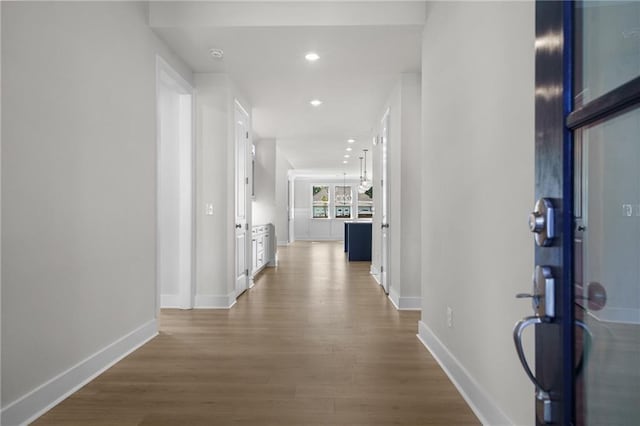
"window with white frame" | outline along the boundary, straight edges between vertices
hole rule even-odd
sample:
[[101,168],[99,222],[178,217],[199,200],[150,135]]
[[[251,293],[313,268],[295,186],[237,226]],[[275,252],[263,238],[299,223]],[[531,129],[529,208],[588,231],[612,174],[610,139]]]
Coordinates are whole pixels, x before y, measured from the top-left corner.
[[358,193],[358,218],[373,218],[373,186],[363,193]]
[[329,185],[312,185],[312,218],[329,218]]
[[350,219],[352,216],[352,186],[335,186],[334,191],[334,217],[337,219]]

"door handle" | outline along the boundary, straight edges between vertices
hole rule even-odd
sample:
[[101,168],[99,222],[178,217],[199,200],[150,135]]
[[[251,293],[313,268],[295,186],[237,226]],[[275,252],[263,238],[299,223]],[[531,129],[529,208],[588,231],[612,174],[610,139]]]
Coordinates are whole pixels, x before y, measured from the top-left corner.
[[514,342],[519,359],[526,373],[530,380],[534,385],[536,390],[536,416],[546,424],[554,423],[554,414],[553,403],[550,397],[549,391],[544,389],[531,371],[522,346],[522,333],[528,326],[542,323],[549,322],[548,318],[537,316],[530,316],[522,319],[516,323],[513,332],[513,336]]
[[237,224],[236,223],[235,228],[238,229],[242,228],[242,224]]
[[590,351],[592,346],[593,336],[587,324],[580,320],[575,319],[576,326],[583,329],[584,334],[583,349],[581,354],[580,359],[575,369],[576,376],[580,376],[584,368],[588,362]]
[[546,322],[542,317],[536,316],[529,316],[531,317],[526,317],[517,322],[513,331],[513,338],[517,354],[526,374],[539,392],[547,393],[538,381],[530,368],[523,349],[522,340],[522,333],[529,325],[540,324]]
[[384,223],[382,224],[381,225],[381,229],[388,228],[389,228],[389,224],[387,222],[386,224]]

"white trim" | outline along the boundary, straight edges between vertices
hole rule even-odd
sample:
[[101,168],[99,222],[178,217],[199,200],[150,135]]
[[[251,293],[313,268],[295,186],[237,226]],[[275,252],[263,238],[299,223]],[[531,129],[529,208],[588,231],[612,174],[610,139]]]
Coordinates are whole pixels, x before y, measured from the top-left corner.
[[142,346],[158,334],[157,320],[153,319],[100,350],[74,366],[4,407],[1,414],[2,424],[9,426],[23,425],[32,422],[125,357]]
[[241,111],[243,113],[248,117],[246,118],[250,118],[250,115],[237,98],[234,98],[234,103]]
[[287,246],[291,244],[287,241],[277,241],[277,246]]
[[230,309],[236,302],[235,290],[226,295],[196,295],[195,300],[195,309]]
[[388,297],[392,302],[398,311],[400,308],[400,297],[395,287],[393,287],[389,289]]
[[512,425],[517,423],[510,420],[491,399],[488,394],[482,387],[470,374],[433,332],[423,321],[418,321],[419,331],[418,338],[429,351],[452,382],[483,425],[501,426],[502,425]]
[[387,296],[388,298],[391,302],[395,308],[396,310],[400,310],[398,303],[395,301],[393,296],[392,295],[391,290],[390,292]]
[[422,299],[419,297],[400,297],[399,302],[399,310],[405,310],[422,311]]
[[392,288],[389,293],[388,297],[391,301],[397,310],[404,310],[421,311],[422,298],[418,297],[400,297]]
[[[156,319],[159,315],[160,309],[164,307],[177,307],[183,309],[191,309],[194,305],[194,297],[196,289],[195,275],[196,241],[195,235],[196,217],[196,177],[195,173],[196,153],[195,139],[196,131],[195,91],[193,86],[162,57],[156,53],[156,80],[155,84],[156,110],[156,218]],[[184,166],[189,172],[188,182],[189,192],[185,195],[181,190],[180,199],[181,208],[180,229],[180,270],[188,277],[181,277],[186,281],[180,284],[178,300],[165,305],[163,301],[164,295],[161,294],[160,269],[161,249],[158,240],[163,231],[160,227],[158,218],[160,210],[160,187],[161,137],[160,105],[159,101],[161,89],[163,86],[174,90],[182,96],[189,96],[189,150],[186,164],[180,164],[180,169]]]
[[379,270],[372,264],[370,267],[370,274],[379,285],[381,285],[381,279]]
[[160,55],[156,54],[156,69],[163,71],[175,82],[178,87],[184,91],[184,94],[194,94],[194,89],[191,83],[190,83],[179,73],[163,58]]

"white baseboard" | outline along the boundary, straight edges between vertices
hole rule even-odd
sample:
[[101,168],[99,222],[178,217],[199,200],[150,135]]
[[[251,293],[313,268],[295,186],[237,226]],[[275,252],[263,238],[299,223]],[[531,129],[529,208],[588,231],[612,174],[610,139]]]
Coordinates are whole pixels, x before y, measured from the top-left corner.
[[370,273],[378,284],[381,285],[381,280],[380,273],[377,267],[372,264],[370,267]]
[[17,400],[10,403],[1,410],[1,423],[6,426],[12,426],[25,425],[37,419],[55,406],[116,363],[146,343],[158,334],[157,320],[153,319],[77,364],[69,369],[31,391]]
[[195,309],[228,309],[232,307],[236,302],[235,291],[231,291],[228,295],[224,296],[214,295],[196,295],[195,300]]
[[393,304],[398,311],[400,308],[399,298],[400,298],[395,288],[391,287],[389,290],[388,298]]
[[388,297],[391,301],[397,310],[421,310],[422,303],[422,299],[419,297],[400,297],[397,292],[392,286],[389,292]]
[[469,373],[465,368],[423,321],[418,321],[419,333],[417,337],[429,351],[439,364],[483,425],[502,426],[516,424],[509,419],[491,399],[482,387]]
[[289,244],[289,242],[287,241],[277,241],[277,246],[288,246]]

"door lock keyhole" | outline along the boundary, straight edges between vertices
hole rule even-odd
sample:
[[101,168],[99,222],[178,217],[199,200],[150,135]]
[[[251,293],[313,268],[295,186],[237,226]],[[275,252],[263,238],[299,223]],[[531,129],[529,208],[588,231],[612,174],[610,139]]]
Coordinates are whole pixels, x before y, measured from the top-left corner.
[[540,246],[549,246],[551,245],[556,234],[555,229],[555,211],[551,200],[547,198],[541,198],[536,203],[533,211],[529,216],[528,224],[530,231],[534,233],[536,243]]

